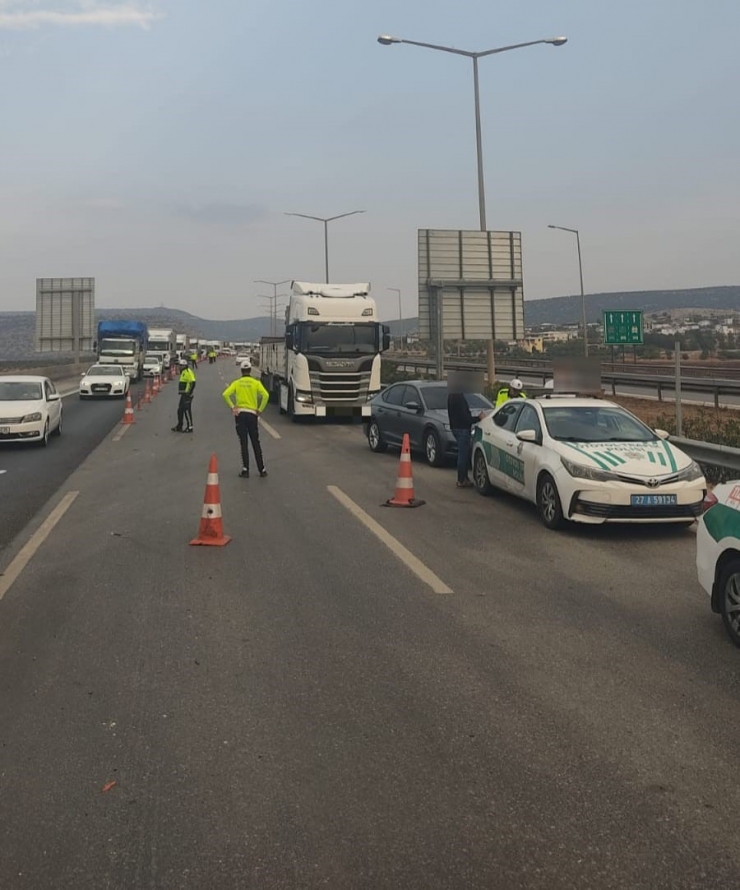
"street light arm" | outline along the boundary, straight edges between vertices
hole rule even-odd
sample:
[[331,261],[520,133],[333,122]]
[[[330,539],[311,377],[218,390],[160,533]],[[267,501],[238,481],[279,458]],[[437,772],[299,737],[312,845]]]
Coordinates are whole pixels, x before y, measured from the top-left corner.
[[346,217],[353,215],[359,214],[363,214],[367,211],[361,210],[352,211],[347,213],[340,214],[326,219],[325,221],[329,222]]
[[300,213],[294,213],[286,212],[285,215],[299,217],[323,222],[327,221],[323,218],[308,215]]
[[563,45],[555,41],[564,40],[563,38],[558,38],[554,39],[543,39],[511,45],[480,52],[468,54],[480,58],[509,51],[536,45],[544,44]]
[[549,225],[548,228],[553,229],[569,232],[575,234],[579,234],[579,230],[572,228],[554,225]]
[[469,51],[461,50],[456,48],[432,44],[410,40],[401,39],[397,42],[445,52],[452,54],[460,55],[473,58],[477,54]]

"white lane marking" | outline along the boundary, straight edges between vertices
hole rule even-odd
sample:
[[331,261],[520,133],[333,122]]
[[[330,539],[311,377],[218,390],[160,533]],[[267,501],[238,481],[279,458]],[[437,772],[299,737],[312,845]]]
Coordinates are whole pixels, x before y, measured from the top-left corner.
[[7,567],[4,573],[0,574],[0,602],[35,554],[78,496],[78,491],[67,492],[59,503]]
[[123,437],[132,424],[123,425],[113,437],[112,442],[118,442]]
[[273,438],[277,440],[281,439],[281,435],[266,421],[261,417],[259,423]]
[[75,388],[66,392],[60,394],[62,399],[64,399],[79,393],[79,386]]
[[329,485],[327,489],[338,501],[384,544],[390,549],[392,553],[437,594],[452,594],[453,592],[443,581],[393,536],[371,517],[338,487]]
[[1,469],[0,470],[0,475],[8,473],[7,472],[7,470]]

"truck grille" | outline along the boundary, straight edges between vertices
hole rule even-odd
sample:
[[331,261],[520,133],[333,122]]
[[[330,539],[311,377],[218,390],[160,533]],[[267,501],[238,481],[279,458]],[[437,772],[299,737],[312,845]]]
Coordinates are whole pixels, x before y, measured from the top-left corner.
[[370,372],[339,372],[335,373],[323,371],[310,371],[310,377],[312,394],[323,401],[340,402],[355,402],[367,400],[370,378]]

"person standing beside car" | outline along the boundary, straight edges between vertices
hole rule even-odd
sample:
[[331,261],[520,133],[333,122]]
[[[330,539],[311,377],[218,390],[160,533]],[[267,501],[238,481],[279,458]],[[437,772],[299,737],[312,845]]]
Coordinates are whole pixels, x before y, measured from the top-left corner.
[[471,487],[472,483],[468,476],[470,461],[471,435],[472,426],[485,415],[481,411],[476,419],[473,415],[461,385],[450,385],[447,408],[450,427],[457,443],[457,488]]
[[187,364],[180,374],[178,389],[180,396],[177,413],[177,425],[171,431],[189,433],[193,432],[192,406],[193,394],[196,384],[196,376],[194,372]]

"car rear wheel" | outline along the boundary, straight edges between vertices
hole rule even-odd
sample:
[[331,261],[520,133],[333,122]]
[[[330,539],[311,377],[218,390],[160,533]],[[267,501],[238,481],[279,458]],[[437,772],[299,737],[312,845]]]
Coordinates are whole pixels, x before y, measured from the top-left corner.
[[433,467],[439,467],[443,462],[443,455],[440,440],[438,434],[434,429],[428,428],[424,434],[424,451],[426,459],[429,465]]
[[387,451],[388,445],[383,439],[377,421],[371,419],[367,432],[368,443],[371,450],[375,453],[383,453]]
[[481,450],[477,450],[474,455],[473,460],[473,478],[475,486],[480,495],[486,496],[491,495],[494,489],[490,482],[485,457]]
[[723,568],[719,583],[719,603],[722,619],[729,637],[736,646],[740,647],[740,559],[733,559]]
[[551,530],[557,530],[563,527],[565,522],[561,502],[555,481],[549,474],[544,474],[539,480],[537,488],[537,506],[540,517],[544,525]]

